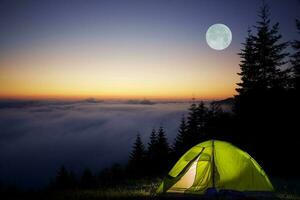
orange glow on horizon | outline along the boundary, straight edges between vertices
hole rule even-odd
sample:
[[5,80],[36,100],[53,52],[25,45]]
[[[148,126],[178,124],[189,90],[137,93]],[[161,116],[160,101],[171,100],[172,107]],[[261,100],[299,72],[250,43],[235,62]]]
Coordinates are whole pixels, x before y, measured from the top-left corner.
[[228,98],[234,96],[232,95],[207,96],[205,95],[198,96],[192,95],[181,95],[183,96],[177,95],[178,96],[172,95],[165,96],[151,95],[125,95],[112,95],[108,96],[100,95],[64,95],[60,94],[54,95],[37,95],[20,94],[16,95],[0,95],[0,99],[8,99],[35,100],[59,99],[64,100],[75,100],[93,98],[99,100],[133,100],[137,99],[140,100],[144,99],[151,100],[180,100],[178,101],[184,100],[182,101],[190,100],[193,98],[195,98],[199,100],[220,100]]
[[229,97],[235,95],[235,86],[238,81],[237,70],[238,72],[238,56],[230,51],[225,51],[221,53],[215,51],[205,52],[201,49],[193,47],[186,47],[170,49],[160,49],[160,50],[148,48],[120,50],[118,48],[102,49],[94,46],[82,51],[59,48],[49,48],[24,50],[0,57],[0,98],[87,98],[91,97],[103,99],[190,99],[193,95],[201,99],[220,99]]

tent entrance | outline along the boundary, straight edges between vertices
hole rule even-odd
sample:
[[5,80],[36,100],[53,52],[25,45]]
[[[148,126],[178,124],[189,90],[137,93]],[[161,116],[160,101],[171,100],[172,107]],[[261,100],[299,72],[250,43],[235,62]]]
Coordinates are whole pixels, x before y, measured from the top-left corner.
[[199,190],[197,191],[207,189],[208,186],[210,182],[211,168],[211,164],[210,160],[206,160],[206,159],[202,160],[202,155],[204,154],[202,154],[198,156],[198,157],[191,165],[189,168],[181,178],[166,192],[177,193],[191,192],[196,189]]
[[185,174],[169,189],[168,192],[172,192],[183,193],[192,186],[196,177],[197,165],[197,161],[198,163],[199,155],[198,158],[193,162],[191,166]]
[[193,184],[187,191],[187,192],[192,193],[203,193],[209,188],[213,187],[212,179],[213,171],[213,164],[211,160],[211,157],[208,155],[203,154],[198,161],[197,166],[196,176]]

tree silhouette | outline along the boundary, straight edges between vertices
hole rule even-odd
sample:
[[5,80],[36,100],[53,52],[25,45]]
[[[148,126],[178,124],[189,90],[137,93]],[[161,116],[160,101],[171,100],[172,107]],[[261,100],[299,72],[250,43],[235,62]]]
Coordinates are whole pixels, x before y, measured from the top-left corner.
[[238,54],[241,58],[240,69],[242,71],[237,74],[242,77],[241,78],[241,82],[236,84],[240,87],[235,90],[237,91],[239,95],[243,95],[258,88],[259,86],[258,82],[259,78],[259,69],[257,65],[256,64],[256,60],[254,42],[254,38],[252,34],[250,29],[248,29],[248,34],[246,40],[246,42],[242,44],[244,47],[242,48],[240,53]]
[[169,155],[170,151],[170,148],[166,137],[164,128],[161,126],[160,126],[158,131],[157,142],[156,147],[158,152],[157,157],[157,165],[159,165],[159,166],[158,170],[159,174],[164,174],[169,167],[170,163]]
[[149,158],[152,159],[154,156],[155,158],[156,150],[156,146],[158,141],[158,137],[156,133],[156,130],[154,129],[153,128],[150,136],[150,141],[148,142],[148,146],[147,153]]
[[74,174],[71,172],[70,172],[62,165],[57,172],[56,178],[54,183],[53,186],[54,189],[62,190],[71,189],[75,187],[76,186],[76,182]]
[[197,132],[198,130],[197,136],[201,141],[201,139],[203,140],[205,136],[205,126],[207,122],[207,118],[208,110],[205,106],[204,102],[202,100],[198,105],[198,106],[196,110],[197,124]]
[[133,168],[129,168],[127,165],[128,168],[126,168],[120,165],[121,164],[114,163],[111,167],[101,170],[97,178],[97,181],[100,186],[105,187],[111,187],[111,186],[115,187],[117,185],[115,184],[120,184],[124,182],[127,178],[139,178],[139,176],[130,170],[134,170]]
[[279,42],[282,36],[279,32],[279,22],[271,25],[270,14],[268,5],[264,3],[259,12],[259,17],[260,19],[255,26],[257,33],[253,38],[254,42],[254,50],[256,62],[259,71],[258,79],[259,85],[263,90],[266,89],[275,88],[275,89],[288,87],[286,81],[288,77],[288,71],[283,69],[282,70],[282,66],[288,62],[284,59],[289,55],[284,51],[289,44],[286,42]]
[[218,117],[223,114],[224,114],[224,112],[219,103],[218,103],[214,101],[210,103],[208,113],[209,118],[213,118]]
[[187,119],[187,147],[189,148],[197,144],[202,141],[203,141],[208,137],[205,132],[205,128],[207,121],[207,114],[208,110],[203,101],[201,101],[198,105],[198,106],[194,103],[192,103],[189,109],[189,111]]
[[145,154],[146,154],[144,145],[141,140],[140,134],[137,134],[135,142],[133,146],[133,149],[130,155],[129,164],[129,170],[133,177],[139,177],[144,174],[145,160]]
[[[294,88],[298,91],[300,90],[300,40],[294,40],[292,44],[292,46],[295,51],[295,52],[291,57],[291,62],[293,69],[294,76],[293,83]],[[300,21],[298,20],[296,20],[296,25],[299,36],[300,34]]]
[[158,136],[155,129],[152,129],[152,131],[149,139],[150,139],[148,143],[147,154],[147,172],[150,176],[151,175],[157,174],[157,167],[158,169],[157,161],[157,157],[159,152],[158,151],[157,146],[158,140]]
[[188,147],[192,147],[194,145],[198,142],[198,136],[199,132],[197,111],[197,105],[194,103],[192,103],[189,109],[189,111],[187,119],[187,145]]
[[209,107],[207,113],[207,117],[205,127],[205,133],[207,134],[205,139],[216,139],[234,142],[234,136],[235,136],[233,127],[235,126],[234,123],[235,121],[232,113],[223,111],[223,110],[219,102],[214,101],[209,104]]
[[164,152],[168,153],[170,149],[169,146],[168,141],[167,143],[167,139],[166,137],[164,128],[161,126],[160,125],[158,132],[157,141],[157,145],[160,151],[164,151]]
[[187,149],[188,151],[187,140],[187,125],[186,120],[184,116],[182,116],[178,132],[174,141],[173,148],[172,148],[174,160],[175,161],[182,155],[184,154]]
[[244,46],[239,54],[241,58],[241,62],[240,66],[241,72],[237,74],[241,76],[241,82],[236,85],[240,86],[235,90],[239,93],[235,97],[235,104],[234,109],[237,114],[242,115],[249,115],[249,113],[254,113],[258,110],[266,110],[267,106],[261,102],[269,103],[270,101],[278,96],[278,92],[289,87],[289,69],[282,69],[283,65],[287,63],[285,57],[289,54],[284,52],[288,44],[285,41],[280,43],[281,35],[279,32],[279,23],[271,24],[269,9],[267,5],[264,3],[260,10],[259,15],[260,20],[257,22],[256,31],[256,35],[252,35],[251,31],[248,29],[248,35],[244,44]]
[[251,96],[255,96],[261,89],[264,85],[261,85],[261,70],[257,60],[258,60],[256,53],[255,40],[254,36],[252,34],[251,29],[248,29],[248,34],[245,43],[242,43],[243,47],[238,55],[240,56],[241,60],[239,65],[241,70],[238,74],[241,78],[241,82],[237,83],[238,87],[236,90],[239,94],[235,96],[234,112],[239,115],[243,115],[243,112],[246,113],[248,108],[252,110],[250,105],[248,105],[251,100]]
[[[287,133],[289,129],[290,114],[288,110],[290,98],[288,92],[290,85],[290,69],[286,67],[288,53],[285,52],[288,43],[280,41],[282,37],[279,31],[279,23],[272,24],[271,21],[269,9],[267,5],[263,4],[258,14],[259,19],[255,27],[255,35],[248,31],[248,35],[239,55],[241,56],[240,70],[241,82],[237,84],[238,88],[235,90],[239,93],[235,96],[234,112],[236,113],[236,132],[238,132],[235,139],[242,147],[264,163],[274,171],[276,170],[272,165],[278,158],[278,156],[284,156],[288,154],[289,144],[282,150],[277,147],[281,146],[283,141],[287,142],[292,136]],[[277,173],[284,168],[284,166],[277,167]],[[270,148],[265,148],[267,143]],[[284,137],[282,133],[286,134]]]
[[93,174],[90,169],[86,168],[83,172],[82,176],[81,176],[79,184],[80,188],[86,189],[90,189],[98,187],[97,186],[97,182],[96,178]]

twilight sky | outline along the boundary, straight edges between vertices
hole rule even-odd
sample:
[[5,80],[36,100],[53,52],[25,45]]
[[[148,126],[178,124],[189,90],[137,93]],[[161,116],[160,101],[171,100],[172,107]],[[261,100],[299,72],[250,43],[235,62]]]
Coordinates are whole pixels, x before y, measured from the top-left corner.
[[[239,60],[238,53],[245,36],[248,27],[254,25],[257,18],[257,10],[261,4],[261,0],[230,0],[226,1],[210,0],[185,0],[119,1],[111,0],[107,1],[85,0],[80,1],[54,0],[50,1],[38,0],[9,0],[5,1],[0,0],[0,97],[31,97],[86,97],[115,98],[190,98],[193,94],[197,97],[206,99],[215,98],[225,98],[234,94],[235,83],[239,81],[237,74]],[[284,40],[291,40],[296,38],[296,31],[294,25],[295,18],[300,18],[300,2],[296,0],[269,0],[273,22],[279,21]],[[205,33],[209,26],[216,23],[224,23],[231,29],[233,36],[232,44],[225,51],[216,51],[208,47],[205,40]]]

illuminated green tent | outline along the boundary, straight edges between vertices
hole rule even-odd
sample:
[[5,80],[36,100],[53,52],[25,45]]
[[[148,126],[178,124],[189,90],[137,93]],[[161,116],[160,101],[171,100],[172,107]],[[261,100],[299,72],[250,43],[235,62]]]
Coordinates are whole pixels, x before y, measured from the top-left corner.
[[214,188],[218,191],[223,190],[229,190],[246,192],[247,191],[273,191],[273,187],[266,174],[256,161],[248,154],[240,149],[227,142],[213,140],[209,140],[193,147],[184,154],[178,161],[158,188],[157,193],[180,193],[203,194],[210,188]]

